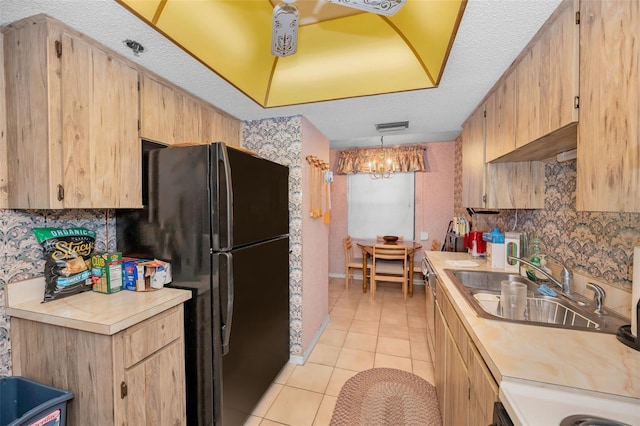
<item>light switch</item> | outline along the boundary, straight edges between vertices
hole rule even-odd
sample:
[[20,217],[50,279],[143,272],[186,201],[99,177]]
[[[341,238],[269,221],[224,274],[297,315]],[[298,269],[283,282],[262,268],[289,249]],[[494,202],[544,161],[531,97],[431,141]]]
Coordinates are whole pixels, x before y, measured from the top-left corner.
[[420,240],[424,241],[428,240],[428,232],[421,232],[420,236]]

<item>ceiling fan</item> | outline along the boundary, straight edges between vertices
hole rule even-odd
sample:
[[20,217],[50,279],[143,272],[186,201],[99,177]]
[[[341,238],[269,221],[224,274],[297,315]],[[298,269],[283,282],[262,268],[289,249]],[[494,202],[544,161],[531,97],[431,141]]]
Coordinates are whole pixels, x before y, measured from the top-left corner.
[[[282,57],[288,56],[296,53],[297,49],[298,9],[295,4],[296,0],[282,0],[282,2],[274,7],[273,14],[272,47],[271,51],[272,55]],[[406,2],[406,0],[325,0],[325,2],[332,3],[364,11],[386,16],[393,16]]]

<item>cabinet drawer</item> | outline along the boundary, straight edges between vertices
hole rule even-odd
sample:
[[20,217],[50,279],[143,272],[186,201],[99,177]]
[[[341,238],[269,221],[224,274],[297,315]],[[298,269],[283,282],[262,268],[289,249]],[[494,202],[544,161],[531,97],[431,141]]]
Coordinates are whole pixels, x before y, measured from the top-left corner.
[[128,368],[144,359],[168,344],[180,337],[183,331],[183,319],[181,306],[176,306],[159,315],[137,325],[132,327],[124,332],[124,356],[125,368]]

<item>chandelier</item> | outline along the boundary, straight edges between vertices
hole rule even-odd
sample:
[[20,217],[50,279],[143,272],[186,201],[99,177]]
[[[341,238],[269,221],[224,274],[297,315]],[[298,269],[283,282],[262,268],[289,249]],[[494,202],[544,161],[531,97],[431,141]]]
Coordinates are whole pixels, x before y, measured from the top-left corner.
[[383,138],[381,135],[381,148],[375,152],[372,153],[368,163],[369,169],[369,174],[372,179],[381,179],[390,178],[395,173],[397,168],[395,162],[384,147]]

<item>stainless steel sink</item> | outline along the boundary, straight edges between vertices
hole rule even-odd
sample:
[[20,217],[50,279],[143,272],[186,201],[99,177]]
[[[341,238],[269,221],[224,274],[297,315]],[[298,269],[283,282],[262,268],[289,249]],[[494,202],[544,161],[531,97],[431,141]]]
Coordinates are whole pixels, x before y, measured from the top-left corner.
[[[526,321],[558,325],[568,327],[598,328],[600,326],[597,322],[586,317],[568,305],[568,303],[558,298],[540,295],[542,296],[527,298],[527,302]],[[494,292],[484,291],[472,291],[471,294],[483,310],[488,314],[502,318],[500,310],[500,295]]]
[[455,280],[460,282],[465,287],[480,290],[495,291],[499,294],[501,290],[501,281],[505,280],[523,283],[527,285],[529,291],[537,291],[538,285],[526,278],[516,274],[505,272],[482,271],[462,270],[447,270],[447,274]]
[[[596,314],[592,305],[587,299],[577,296],[568,297],[559,291],[557,297],[547,296],[538,292],[538,284],[522,276],[506,272],[455,270],[446,269],[446,273],[478,315],[484,318],[512,322],[561,328],[594,331],[615,334],[620,326],[627,324],[628,320],[616,314],[606,311],[601,315]],[[529,292],[527,314],[524,320],[517,320],[502,318],[500,307],[500,295],[501,283],[504,279],[526,284]]]

